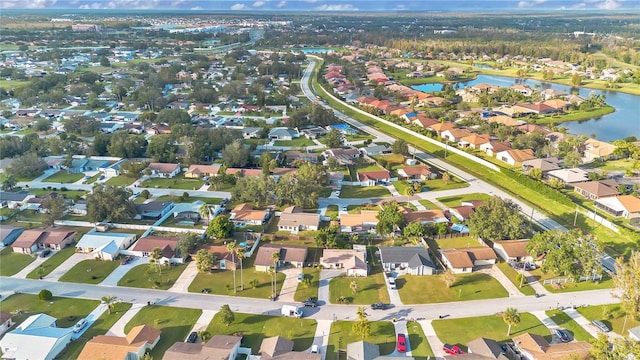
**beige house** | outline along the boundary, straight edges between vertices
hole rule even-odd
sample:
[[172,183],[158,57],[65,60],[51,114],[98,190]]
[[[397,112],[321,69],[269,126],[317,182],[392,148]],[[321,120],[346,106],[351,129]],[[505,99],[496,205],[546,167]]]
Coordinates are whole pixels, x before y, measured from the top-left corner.
[[566,343],[561,343],[551,344],[544,339],[544,337],[534,334],[526,333],[512,338],[514,345],[520,352],[523,359],[530,360],[558,360],[570,358],[584,359],[588,357],[590,352],[591,346],[588,342],[582,341],[574,341]]
[[503,151],[496,154],[496,158],[510,165],[515,166],[520,166],[524,161],[535,159],[533,152],[533,150],[529,149],[513,149],[509,150]]
[[31,254],[41,249],[47,248],[55,250],[60,250],[75,242],[76,232],[74,231],[68,231],[63,228],[55,229],[50,229],[39,229],[25,230],[11,245],[15,253]]
[[526,249],[526,247],[529,239],[524,239],[520,240],[509,240],[493,241],[493,248],[497,255],[506,261],[509,262],[513,261],[518,262],[533,262],[533,257],[529,255]]
[[96,336],[87,342],[77,359],[80,360],[137,360],[142,358],[146,352],[151,350],[156,346],[160,339],[161,331],[146,325],[140,325],[131,329],[129,333],[126,337],[122,337],[102,335]]
[[342,232],[367,232],[375,228],[378,222],[377,216],[378,214],[378,210],[361,210],[360,212],[352,214],[344,214],[340,215],[340,226]]
[[174,163],[150,163],[148,167],[150,171],[150,177],[159,177],[172,178],[179,174],[181,170],[180,164]]
[[320,263],[324,268],[331,269],[342,269],[346,271],[347,276],[368,276],[368,266],[366,260],[366,253],[349,249],[323,249],[323,255],[320,259]]
[[233,208],[230,213],[230,221],[237,225],[263,225],[269,216],[269,210],[254,210],[252,205],[247,203],[242,203]]
[[287,208],[281,213],[278,225],[278,230],[283,231],[289,231],[293,234],[297,234],[299,231],[312,230],[318,230],[320,223],[320,215],[315,213],[304,213],[301,207],[292,206]]
[[241,344],[242,337],[225,335],[214,335],[207,343],[196,343],[176,342],[166,351],[162,359],[165,360],[200,360],[204,359],[227,360],[235,360]]
[[612,144],[594,139],[587,139],[583,145],[585,149],[584,152],[584,156],[587,161],[592,161],[601,158],[607,159],[612,155],[616,148],[616,146]]
[[442,259],[444,263],[454,274],[469,273],[473,272],[473,262],[469,255],[466,251],[462,251],[457,249],[439,249]]
[[574,184],[574,192],[578,193],[586,198],[591,200],[595,200],[603,198],[619,196],[619,192],[617,188],[618,185],[615,180],[611,179],[605,179],[607,180],[594,181],[590,181],[578,183]]
[[206,176],[211,177],[217,175],[217,174],[221,166],[213,165],[191,165],[185,173],[185,178],[201,178]]
[[640,218],[640,198],[632,195],[624,195],[620,196],[602,198],[595,201],[595,206],[600,209],[605,211],[615,217],[622,217],[629,219]]
[[260,271],[267,272],[274,264],[273,253],[278,253],[279,257],[277,264],[278,267],[285,265],[290,265],[299,268],[303,268],[307,253],[307,247],[290,245],[265,244],[259,247],[254,263],[256,271]]

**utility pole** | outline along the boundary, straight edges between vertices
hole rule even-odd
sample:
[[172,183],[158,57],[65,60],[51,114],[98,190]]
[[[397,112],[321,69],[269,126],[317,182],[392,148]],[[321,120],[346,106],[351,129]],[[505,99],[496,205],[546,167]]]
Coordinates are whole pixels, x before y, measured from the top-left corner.
[[576,206],[576,210],[574,218],[573,226],[575,227],[576,225],[578,213],[578,206]]

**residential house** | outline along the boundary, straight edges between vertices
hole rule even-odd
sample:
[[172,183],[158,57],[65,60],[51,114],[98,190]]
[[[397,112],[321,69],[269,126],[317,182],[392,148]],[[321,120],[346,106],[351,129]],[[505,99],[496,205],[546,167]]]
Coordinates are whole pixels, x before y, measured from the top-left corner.
[[318,158],[319,154],[317,153],[309,153],[297,151],[288,151],[285,155],[285,161],[287,165],[291,165],[295,162],[300,161],[306,161],[314,164],[318,162]]
[[225,170],[225,174],[229,175],[233,175],[237,177],[245,177],[258,176],[262,175],[262,169],[256,169],[234,168],[228,168]]
[[492,359],[503,360],[509,360],[499,343],[492,339],[484,338],[478,338],[467,343],[468,353],[486,358],[488,360]]
[[73,158],[70,165],[66,169],[67,173],[78,174],[88,171],[86,167],[89,162],[89,160],[85,158],[77,159]]
[[439,121],[435,119],[429,118],[425,116],[418,115],[416,118],[411,121],[411,123],[417,126],[424,128],[429,128],[434,125],[439,123]]
[[34,253],[39,249],[49,248],[55,250],[59,250],[71,244],[75,240],[76,232],[66,230],[63,228],[53,229],[36,229],[26,230],[20,234],[11,246],[15,253],[30,254]]
[[299,137],[299,135],[296,131],[289,129],[285,127],[277,127],[271,129],[268,135],[269,140],[274,141],[287,141],[292,140],[295,138]]
[[315,139],[322,136],[327,134],[328,132],[325,128],[317,126],[314,127],[308,128],[307,128],[300,131],[303,135],[309,139]]
[[358,158],[362,155],[359,150],[354,148],[349,148],[345,149],[339,148],[332,149],[326,150],[322,153],[325,158],[335,157],[339,164],[344,165],[352,165],[354,159]]
[[541,96],[546,100],[555,98],[560,97],[566,96],[567,94],[565,91],[552,89],[545,89],[540,92]]
[[392,179],[390,172],[386,170],[380,170],[378,171],[357,171],[358,180],[362,186],[374,186],[382,184],[388,184]]
[[185,173],[185,178],[194,178],[198,179],[204,177],[212,177],[218,174],[220,167],[219,165],[191,165]]
[[30,316],[26,319],[13,330],[6,333],[0,341],[0,350],[3,352],[2,359],[27,359],[52,360],[58,356],[66,347],[71,342],[73,333],[72,328],[58,328],[56,324],[57,319],[46,314],[41,313]]
[[195,343],[177,342],[167,349],[163,356],[162,360],[200,360],[204,359],[227,360],[234,360],[238,354],[242,339],[242,336],[218,335],[213,335],[210,340],[205,343]]
[[134,219],[149,219],[158,220],[164,216],[172,210],[174,206],[173,202],[149,201],[151,202],[135,204],[136,215]]
[[559,343],[551,344],[543,337],[536,334],[527,333],[511,338],[515,347],[520,353],[522,359],[531,360],[545,359],[543,360],[565,359],[569,357],[581,359],[587,358],[590,354],[591,344],[585,341],[574,341],[566,343]]
[[[220,270],[236,270],[239,266],[240,260],[235,254],[231,253],[225,245],[215,245],[207,244],[202,246],[198,246],[194,251],[194,255],[199,249],[205,249],[209,253],[213,255],[215,264],[214,263],[214,267]],[[273,262],[272,260],[271,264],[272,266]]]
[[378,247],[378,250],[384,270],[388,272],[395,272],[399,274],[424,275],[433,275],[435,268],[427,249],[423,247],[412,247],[404,246],[402,247]]
[[611,179],[605,179],[607,180],[594,181],[590,181],[578,183],[574,184],[574,192],[579,194],[588,199],[593,200],[609,197],[614,197],[619,195],[618,186],[615,180]]
[[9,246],[21,235],[24,230],[23,228],[6,225],[0,225],[0,243],[4,246]]
[[532,95],[533,91],[529,86],[519,84],[515,84],[510,87],[511,90],[519,93],[526,97],[528,97]]
[[369,145],[361,150],[364,155],[370,156],[387,154],[391,154],[392,152],[391,148],[389,146],[383,145]]
[[256,139],[261,137],[262,132],[262,128],[258,127],[246,127],[242,129],[242,135],[244,139]]
[[278,224],[278,230],[285,231],[289,231],[293,234],[297,234],[299,231],[312,230],[318,230],[320,223],[320,215],[315,213],[304,213],[301,207],[291,206],[282,211]]
[[511,149],[511,146],[508,144],[503,142],[489,141],[491,142],[480,145],[480,150],[483,151],[492,157],[501,152],[506,151]]
[[[381,358],[378,345],[374,344],[364,341],[360,341],[356,342],[347,344],[347,360],[372,360]],[[414,358],[408,357],[407,360],[411,360]]]
[[517,106],[526,109],[533,113],[537,115],[545,115],[552,114],[558,111],[558,110],[552,107],[541,102],[537,103],[520,103],[515,105]]
[[374,230],[378,222],[377,216],[378,214],[378,210],[362,210],[358,212],[351,214],[344,214],[340,215],[340,224],[341,232],[357,233],[362,232],[368,232]]
[[580,168],[573,168],[569,169],[562,169],[549,171],[547,174],[548,179],[554,178],[559,180],[567,184],[571,184],[588,181],[589,180],[588,176],[588,172]]
[[495,265],[497,260],[497,256],[493,249],[484,245],[479,247],[470,247],[463,250],[467,252],[473,263],[474,267],[483,266],[488,266]]
[[442,210],[438,209],[420,210],[413,210],[409,208],[401,207],[400,211],[401,210],[404,216],[406,224],[413,222],[419,222],[423,224],[438,223],[444,222],[448,223],[449,221],[445,215]]
[[[475,207],[471,206],[459,206],[457,207],[449,208],[449,212],[450,216],[454,216],[456,218],[460,221],[463,222],[467,219],[474,213],[475,213]],[[446,217],[446,212],[445,215]]]
[[118,233],[114,233],[91,231],[83,236],[76,245],[76,251],[83,253],[90,253],[99,259],[106,260],[114,260],[119,255],[120,251],[126,249],[131,246],[137,237],[136,234]]
[[28,200],[36,196],[31,194],[28,191],[22,190],[15,192],[10,192],[0,191],[0,208],[18,209],[22,210],[26,209]]
[[243,203],[236,206],[231,210],[230,215],[230,220],[236,225],[244,226],[245,225],[263,225],[268,219],[270,215],[270,211],[268,209],[264,210],[254,210],[251,204]]
[[525,250],[529,239],[522,239],[520,240],[498,240],[493,242],[493,248],[496,254],[500,257],[507,262],[533,262],[533,257]]
[[640,198],[632,195],[618,195],[620,196],[600,198],[595,201],[595,206],[615,217],[622,217],[629,219],[640,218]]
[[97,169],[102,172],[106,176],[118,176],[120,173],[120,166],[126,161],[123,159],[114,163],[102,168]]
[[225,209],[219,205],[206,205],[208,211],[207,214],[202,214],[202,209],[206,203],[200,200],[198,200],[191,203],[181,203],[175,204],[171,211],[173,212],[174,219],[184,221],[186,225],[188,221],[194,224],[200,222],[202,219],[202,215],[208,220],[212,219]]
[[366,260],[366,253],[357,250],[347,249],[323,249],[323,255],[320,259],[320,264],[327,269],[340,269],[345,271],[348,276],[368,276],[368,266]]
[[473,271],[473,262],[471,258],[467,252],[462,250],[454,249],[440,249],[439,251],[441,255],[443,263],[456,274],[465,273],[469,273]]
[[560,169],[561,160],[556,157],[551,157],[547,158],[543,158],[527,160],[522,162],[523,173],[528,173],[532,169],[540,169],[544,178],[548,172]]
[[181,170],[180,164],[172,163],[150,163],[148,167],[151,172],[150,177],[159,177],[172,178],[179,174]]
[[69,210],[69,214],[77,216],[86,216],[88,213],[87,204],[86,200],[82,199],[83,200],[79,200],[72,205],[72,206],[68,208]]
[[277,265],[279,267],[285,265],[291,265],[298,268],[303,268],[307,253],[307,248],[302,246],[286,245],[266,244],[259,247],[254,263],[256,271],[261,271],[265,272],[269,271],[269,268],[274,265],[273,253],[279,253],[279,258]]
[[421,165],[407,166],[396,170],[399,176],[400,177],[406,179],[410,181],[415,181],[435,179],[437,176],[436,172],[431,171],[430,167],[424,164],[419,164]]
[[487,144],[490,142],[490,136],[487,134],[471,134],[460,138],[458,142],[458,146],[464,148],[480,149],[480,145]]
[[282,355],[293,351],[294,342],[293,341],[280,336],[276,336],[274,337],[264,338],[261,343],[259,351],[260,356],[260,360],[269,360]]
[[594,139],[587,139],[583,145],[585,149],[584,152],[584,158],[588,161],[592,161],[598,159],[606,159],[610,158],[617,147],[615,145],[605,142]]
[[127,254],[142,257],[149,257],[155,248],[160,248],[162,256],[158,261],[163,264],[179,264],[184,262],[182,257],[177,253],[176,249],[178,238],[174,236],[170,237],[156,236],[149,236],[138,239],[127,252]]
[[[9,330],[14,324],[13,320],[12,319],[12,315],[9,313],[0,311],[0,336],[1,336]],[[0,348],[0,350],[5,350],[1,348]]]
[[628,330],[630,340],[631,339],[640,342],[640,326],[636,326]]
[[98,335],[87,341],[81,352],[78,356],[77,360],[137,360],[142,359],[145,353],[150,351],[156,346],[160,339],[161,331],[146,325],[140,325],[132,328],[125,337],[102,335]]
[[474,134],[470,131],[465,129],[456,128],[452,128],[443,131],[439,133],[440,137],[446,140],[453,142],[458,142],[463,138],[473,135]]
[[496,154],[496,158],[513,166],[517,166],[521,165],[525,161],[535,159],[533,152],[533,150],[529,149],[513,149],[509,150],[503,151]]
[[498,115],[496,116],[491,116],[486,119],[488,123],[492,123],[501,124],[510,127],[514,127],[522,125],[524,122],[521,120],[516,120],[511,117],[512,116],[502,115]]
[[542,104],[543,104],[550,107],[554,109],[558,112],[566,111],[569,107],[569,103],[566,101],[559,99],[548,99],[550,100],[543,101]]

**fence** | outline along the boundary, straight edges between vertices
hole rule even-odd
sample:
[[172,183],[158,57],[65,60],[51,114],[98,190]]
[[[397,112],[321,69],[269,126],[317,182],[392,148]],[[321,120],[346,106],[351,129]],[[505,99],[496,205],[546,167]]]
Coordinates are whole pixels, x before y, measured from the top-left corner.
[[584,215],[602,225],[619,234],[619,230],[617,226],[608,220],[594,212],[586,211],[581,209],[580,212]]
[[[587,281],[599,281],[604,277],[600,274],[595,274],[593,275],[585,276],[581,276],[578,278],[578,282]],[[548,284],[558,284],[570,282],[575,282],[569,278],[559,278],[557,279],[548,279],[543,281],[543,284],[547,285]]]
[[548,279],[543,281],[543,284],[547,285],[550,284],[558,284],[570,282],[568,278],[561,278],[559,279]]

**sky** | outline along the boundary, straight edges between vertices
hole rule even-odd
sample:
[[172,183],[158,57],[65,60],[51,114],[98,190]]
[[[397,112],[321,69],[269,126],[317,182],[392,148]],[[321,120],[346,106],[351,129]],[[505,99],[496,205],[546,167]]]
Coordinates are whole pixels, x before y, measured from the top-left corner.
[[636,0],[0,0],[0,8],[31,9],[102,9],[130,10],[134,9],[145,10],[189,10],[253,12],[263,11],[267,12],[282,11],[311,12],[365,12],[388,11],[417,12],[440,11],[463,12],[492,11],[519,11],[587,10],[591,11],[600,10],[640,10],[640,1]]

